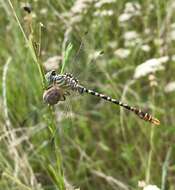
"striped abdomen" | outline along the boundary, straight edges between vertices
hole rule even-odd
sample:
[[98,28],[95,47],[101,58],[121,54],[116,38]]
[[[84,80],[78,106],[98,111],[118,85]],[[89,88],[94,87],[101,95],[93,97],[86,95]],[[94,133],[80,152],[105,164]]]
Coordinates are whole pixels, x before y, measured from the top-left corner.
[[156,118],[152,117],[149,113],[143,112],[143,111],[139,109],[128,105],[123,103],[122,102],[105,95],[86,88],[81,86],[79,86],[79,91],[81,91],[81,93],[87,92],[85,93],[87,93],[101,98],[113,103],[121,106],[133,112],[140,118],[146,121],[148,121],[156,125],[159,125],[160,123],[160,121]]

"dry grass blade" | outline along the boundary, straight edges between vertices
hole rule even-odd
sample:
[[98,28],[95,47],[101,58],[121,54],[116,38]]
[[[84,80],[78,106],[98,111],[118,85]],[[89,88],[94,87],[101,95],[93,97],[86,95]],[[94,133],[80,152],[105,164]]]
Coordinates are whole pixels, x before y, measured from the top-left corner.
[[118,187],[113,189],[117,189],[120,188],[122,190],[129,190],[128,186],[122,182],[111,176],[109,176],[101,172],[96,170],[92,170],[91,172],[95,175],[106,180],[111,186],[115,185]]

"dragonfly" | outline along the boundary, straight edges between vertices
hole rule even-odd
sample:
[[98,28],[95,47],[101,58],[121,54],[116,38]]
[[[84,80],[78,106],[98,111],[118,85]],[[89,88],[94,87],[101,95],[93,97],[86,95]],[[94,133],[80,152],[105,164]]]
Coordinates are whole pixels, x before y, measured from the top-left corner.
[[81,95],[86,93],[100,98],[112,103],[120,106],[132,112],[137,115],[140,119],[147,121],[155,125],[160,125],[160,121],[156,118],[151,115],[152,114],[147,113],[136,107],[129,106],[129,105],[109,96],[95,91],[87,88],[83,86],[79,83],[78,79],[73,76],[73,75],[69,73],[61,74],[57,74],[55,70],[51,70],[45,74],[45,78],[47,82],[48,86],[48,87],[43,94],[43,98],[44,102],[50,105],[52,105],[56,104],[60,101],[64,101],[66,100],[66,96],[70,95],[72,91],[76,92]]

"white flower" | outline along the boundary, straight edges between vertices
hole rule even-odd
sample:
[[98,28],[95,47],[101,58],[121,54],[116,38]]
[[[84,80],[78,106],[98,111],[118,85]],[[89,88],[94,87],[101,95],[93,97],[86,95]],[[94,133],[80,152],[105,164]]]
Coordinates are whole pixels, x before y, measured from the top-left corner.
[[132,40],[138,38],[138,33],[135,31],[128,31],[124,33],[124,39],[127,40]]
[[124,13],[120,15],[118,19],[120,23],[121,22],[125,22],[129,20],[131,20],[129,19],[133,16],[132,15],[128,13]]
[[71,16],[71,23],[77,23],[81,22],[82,18],[83,17],[79,14],[76,15],[75,14],[72,18]]
[[160,190],[160,188],[159,188],[155,185],[148,184],[148,186],[145,181],[139,181],[138,183],[138,187],[143,188],[143,190]]
[[77,1],[80,3],[76,3],[76,6],[73,6],[71,10],[72,12],[76,14],[84,12],[82,11],[85,10],[87,6],[86,3],[87,2],[81,1]]
[[171,24],[171,29],[173,29],[174,31],[175,27],[175,22]]
[[48,13],[48,9],[46,8],[42,8],[40,11],[41,14],[46,15]]
[[108,44],[109,47],[113,49],[117,47],[117,45],[118,45],[116,41],[110,41]]
[[125,4],[125,7],[123,13],[119,16],[118,21],[119,19],[120,24],[124,24],[125,22],[130,20],[132,17],[141,15],[140,8],[141,10],[141,7],[139,3],[135,2],[129,2]]
[[138,187],[143,188],[146,186],[146,182],[143,180],[139,181],[138,182]]
[[139,3],[135,2],[129,2],[125,4],[125,10],[124,11],[129,13],[133,13],[133,15],[135,15],[139,13],[137,11],[139,10],[140,12],[141,7]]
[[170,39],[174,41],[175,39],[175,30],[172,30],[170,33]]
[[163,44],[163,39],[159,38],[155,38],[154,40],[154,44],[158,46],[162,46]]
[[135,79],[139,78],[143,76],[147,76],[145,75],[155,72],[159,70],[163,70],[164,68],[164,66],[162,64],[167,62],[169,59],[168,55],[163,57],[150,59],[136,67],[135,71],[134,76]]
[[167,93],[175,91],[175,81],[171,81],[173,82],[170,82],[166,85],[164,89],[166,93],[167,91]]
[[102,7],[104,4],[108,4],[115,3],[117,1],[115,0],[100,0],[102,1],[97,1],[97,3],[95,3],[95,7],[98,8]]
[[125,47],[133,47],[138,44],[141,44],[142,43],[142,39],[138,36],[140,35],[135,31],[128,31],[124,33],[124,38],[125,42],[124,43]]
[[124,46],[127,47],[133,47],[137,45],[138,44],[142,44],[142,39],[140,38],[136,38],[132,40],[127,40],[124,42]]
[[94,15],[95,16],[101,16],[99,17],[107,16],[111,16],[115,13],[111,10],[105,10],[101,11],[99,10],[95,12]]
[[145,44],[146,45],[142,45],[141,48],[143,51],[147,52],[151,51],[149,50],[151,49],[149,45]]
[[147,185],[142,189],[145,190],[160,190],[160,188],[159,188],[155,185]]
[[47,71],[53,70],[57,70],[59,67],[59,63],[61,63],[61,56],[54,56],[49,58],[44,62],[44,66]]
[[94,3],[95,0],[76,0],[73,5],[70,11],[71,15],[69,16],[73,16],[71,18],[75,15],[78,14],[85,13],[91,4]]
[[148,10],[153,11],[155,8],[154,4],[150,3],[148,6]]
[[169,35],[170,41],[173,40],[174,42],[175,38],[175,23],[172,23],[171,26],[171,30]]
[[172,3],[172,8],[175,9],[175,2]]
[[122,59],[127,58],[130,54],[130,50],[129,49],[119,48],[121,49],[117,49],[114,53],[115,55]]
[[171,58],[172,61],[175,61],[175,55],[172,55]]
[[145,28],[144,33],[147,35],[149,35],[151,32],[150,28]]

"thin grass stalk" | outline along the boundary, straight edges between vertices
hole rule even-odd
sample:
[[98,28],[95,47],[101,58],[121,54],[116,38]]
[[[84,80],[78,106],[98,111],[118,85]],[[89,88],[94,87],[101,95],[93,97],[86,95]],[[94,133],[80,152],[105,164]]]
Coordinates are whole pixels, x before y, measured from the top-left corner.
[[49,115],[47,119],[48,127],[50,131],[51,135],[51,139],[53,139],[54,146],[54,150],[53,150],[55,154],[56,162],[56,167],[54,167],[50,164],[49,163],[48,168],[53,179],[57,186],[59,190],[65,190],[64,177],[62,166],[62,162],[61,149],[60,140],[61,139],[57,138],[56,133],[57,132],[56,119],[55,113],[54,106],[49,106],[48,109]]
[[33,190],[33,189],[27,186],[22,183],[20,182],[22,181],[20,181],[16,178],[12,176],[8,173],[7,172],[3,172],[2,177],[6,177],[7,179],[12,181],[16,184],[19,185],[17,186],[23,190]]
[[[15,130],[13,130],[11,121],[10,120],[9,115],[8,111],[9,112],[7,101],[7,86],[6,82],[8,75],[9,64],[10,64],[12,59],[13,58],[9,57],[4,67],[3,72],[3,76],[2,80],[3,82],[2,86],[3,86],[2,90],[3,96],[3,105],[5,124],[3,130],[4,128],[4,132],[6,139],[4,139],[7,144],[8,150],[10,154],[13,159],[14,167],[14,171],[13,175],[15,180],[19,175],[21,173],[25,181],[27,182],[31,181],[29,182],[34,185],[33,180],[36,180],[34,176],[33,172],[30,165],[29,164],[27,159],[25,159],[24,154],[21,157],[21,147],[18,145],[21,143],[15,133]],[[21,168],[23,168],[24,170],[24,165],[26,170],[27,168],[30,172],[30,175],[25,173],[26,172],[21,172]],[[23,162],[23,166],[21,166],[21,162]],[[1,138],[4,136],[1,136],[0,139],[1,141]],[[24,135],[23,138],[25,138]],[[30,179],[32,180],[30,181],[29,179]]]
[[161,33],[160,35],[161,21],[161,14],[160,9],[161,11],[160,5],[160,1],[158,0],[155,1],[156,6],[156,10],[157,22],[157,27],[158,37],[160,37]]
[[7,77],[7,73],[9,68],[9,64],[10,64],[12,59],[13,58],[9,57],[5,65],[3,70],[2,83],[2,91],[4,114],[5,123],[4,128],[4,133],[8,132],[10,134],[7,137],[7,141],[8,145],[11,149],[11,152],[13,152],[13,157],[15,165],[14,164],[15,171],[15,175],[16,177],[19,170],[18,162],[19,154],[18,156],[18,151],[12,146],[11,145],[15,140],[16,139],[15,134],[10,131],[12,131],[10,118],[9,117],[7,101],[7,87],[6,83]]
[[[62,166],[62,159],[60,149],[60,139],[56,138],[55,134],[56,134],[57,129],[56,125],[56,121],[54,108],[53,106],[49,106],[49,110],[51,118],[51,122],[49,126],[50,131],[54,140],[54,145],[56,158],[56,162],[57,166],[56,169],[49,165],[50,172],[51,172],[54,179],[57,185],[60,190],[65,190],[64,177]],[[61,74],[63,74],[65,67],[68,64],[70,55],[72,51],[73,47],[73,46],[70,42],[67,47],[63,53],[63,62],[61,70]]]
[[70,43],[69,43],[66,49],[65,51],[64,49],[63,58],[63,62],[61,70],[61,74],[63,74],[65,67],[69,61],[69,58],[73,48],[73,45]]
[[37,56],[40,60],[41,54],[41,49],[42,43],[41,45],[42,41],[42,31],[43,25],[41,22],[39,25],[39,39],[38,46],[39,44],[38,48],[38,52]]
[[[148,160],[146,172],[146,180],[145,180],[148,185],[150,182],[152,167],[153,154],[154,150],[154,140],[155,132],[155,128],[153,125],[151,128],[150,134],[150,138],[149,143],[150,141],[149,145],[150,143],[150,149],[148,157]],[[152,87],[152,101],[154,105],[155,93],[155,89],[156,88]]]
[[40,76],[42,83],[44,89],[46,86],[46,82],[44,76],[44,70],[42,65],[38,59],[38,58],[35,52],[33,45],[32,39],[32,35],[29,36],[29,41],[28,39],[21,24],[17,15],[15,11],[14,7],[11,2],[12,1],[8,0],[8,3],[11,9],[17,23],[21,31],[23,36],[26,43],[29,48],[31,55],[34,61],[37,65]]
[[162,171],[162,179],[161,190],[166,190],[167,177],[168,173],[168,168],[170,159],[172,152],[172,147],[170,147],[167,152],[165,160],[163,164]]
[[8,113],[7,98],[7,91],[6,84],[7,74],[10,62],[11,62],[12,58],[10,57],[9,57],[5,65],[3,70],[2,83],[2,91],[3,103],[4,111],[5,127],[7,128],[4,128],[4,132],[6,131],[10,132],[11,129],[10,126],[11,125]]

